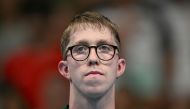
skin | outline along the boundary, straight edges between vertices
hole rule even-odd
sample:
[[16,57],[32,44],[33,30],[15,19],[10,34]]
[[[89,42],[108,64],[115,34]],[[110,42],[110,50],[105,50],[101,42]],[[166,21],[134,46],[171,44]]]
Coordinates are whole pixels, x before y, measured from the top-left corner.
[[[92,48],[90,53],[88,59],[84,61],[75,61],[70,54],[70,52],[68,52],[68,56],[66,60],[62,61],[60,61],[58,66],[59,68],[59,72],[66,78],[70,81],[70,91],[69,108],[72,109],[115,109],[115,82],[117,78],[121,76],[124,72],[126,64],[125,60],[121,58],[119,58],[117,50],[115,55],[112,59],[108,61],[104,61],[100,60],[97,56],[94,48]],[[71,35],[70,39],[71,39],[68,45],[68,47],[82,43],[91,46],[95,46],[104,43],[108,44],[117,45],[115,41],[114,37],[111,33],[107,28],[100,30],[101,29],[87,28],[89,29],[80,30],[80,29]],[[100,74],[91,74],[87,75],[87,74],[91,72],[92,73],[92,71],[102,73]]]

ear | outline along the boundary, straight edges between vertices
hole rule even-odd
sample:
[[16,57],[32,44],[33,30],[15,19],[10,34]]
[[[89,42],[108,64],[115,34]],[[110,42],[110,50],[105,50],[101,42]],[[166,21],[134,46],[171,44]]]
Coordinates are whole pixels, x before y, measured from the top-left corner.
[[58,69],[61,74],[62,75],[69,80],[70,80],[70,75],[68,70],[68,66],[66,61],[60,61],[58,65]]
[[118,60],[118,64],[117,73],[117,78],[124,74],[126,66],[126,62],[124,58],[123,60],[122,58]]

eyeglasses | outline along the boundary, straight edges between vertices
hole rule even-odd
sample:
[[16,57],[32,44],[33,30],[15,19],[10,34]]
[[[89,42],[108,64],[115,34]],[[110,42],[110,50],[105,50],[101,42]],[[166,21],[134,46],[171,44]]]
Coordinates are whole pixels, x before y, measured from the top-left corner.
[[118,50],[118,47],[113,45],[103,44],[104,45],[93,46],[79,45],[75,45],[67,48],[69,49],[65,52],[67,53],[70,49],[71,52],[71,55],[73,59],[75,59],[77,61],[82,61],[86,60],[89,56],[91,49],[91,48],[95,48],[96,53],[99,59],[104,60],[102,61],[106,61],[110,60],[114,57],[116,49]]

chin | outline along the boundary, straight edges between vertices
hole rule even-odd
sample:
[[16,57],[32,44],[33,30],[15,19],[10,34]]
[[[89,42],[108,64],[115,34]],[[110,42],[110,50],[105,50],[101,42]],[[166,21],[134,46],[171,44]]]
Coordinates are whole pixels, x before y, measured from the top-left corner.
[[90,97],[91,98],[98,98],[102,96],[107,92],[106,88],[96,88],[98,87],[94,88],[96,87],[92,88],[93,87],[89,88],[84,91],[86,96]]

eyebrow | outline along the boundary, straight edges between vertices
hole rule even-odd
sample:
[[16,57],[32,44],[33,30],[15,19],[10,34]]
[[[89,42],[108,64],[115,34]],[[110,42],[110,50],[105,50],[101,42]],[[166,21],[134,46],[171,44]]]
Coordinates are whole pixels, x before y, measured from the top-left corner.
[[75,43],[74,45],[90,45],[90,43],[86,40],[82,40],[80,41]]
[[97,45],[101,45],[105,44],[114,45],[109,42],[104,40],[99,40],[97,43]]

